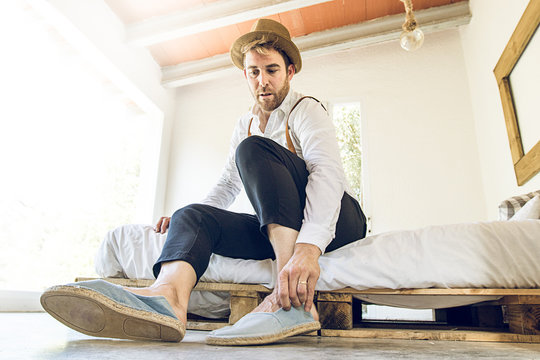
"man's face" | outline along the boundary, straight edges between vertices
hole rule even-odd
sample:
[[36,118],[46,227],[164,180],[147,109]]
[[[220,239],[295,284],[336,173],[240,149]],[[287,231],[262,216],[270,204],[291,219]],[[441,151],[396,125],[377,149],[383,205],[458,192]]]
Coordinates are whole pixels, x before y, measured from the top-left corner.
[[259,104],[263,111],[270,112],[279,107],[288,93],[290,87],[289,82],[294,74],[294,66],[290,64],[288,69],[284,60],[280,53],[274,49],[270,49],[268,55],[262,55],[253,50],[247,53],[245,57],[245,66],[244,73],[247,80],[251,92],[256,102]]

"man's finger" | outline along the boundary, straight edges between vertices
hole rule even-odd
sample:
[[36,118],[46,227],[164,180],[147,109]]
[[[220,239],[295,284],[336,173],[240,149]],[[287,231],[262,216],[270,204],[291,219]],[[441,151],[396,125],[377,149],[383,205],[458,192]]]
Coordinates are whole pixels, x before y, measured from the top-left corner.
[[302,305],[302,304],[299,299],[298,294],[299,289],[298,286],[298,280],[294,278],[289,280],[289,297],[293,306],[297,307]]
[[281,272],[279,276],[278,293],[282,308],[286,310],[290,310],[291,304],[290,305],[289,292],[289,283],[288,274],[285,272]]
[[299,302],[300,304],[295,306],[299,306],[306,303],[308,292],[308,284],[307,280],[299,280],[297,284],[297,291]]
[[313,283],[308,282],[307,287],[307,298],[305,302],[305,306],[304,307],[305,311],[309,312],[310,311],[312,306],[313,306],[313,301],[315,290],[315,283],[311,282]]
[[161,228],[162,224],[164,218],[162,216],[158,221],[154,229],[155,232],[159,233],[161,232]]
[[161,233],[164,234],[168,229],[170,221],[170,217],[165,217],[164,219],[163,217],[163,222],[161,226]]

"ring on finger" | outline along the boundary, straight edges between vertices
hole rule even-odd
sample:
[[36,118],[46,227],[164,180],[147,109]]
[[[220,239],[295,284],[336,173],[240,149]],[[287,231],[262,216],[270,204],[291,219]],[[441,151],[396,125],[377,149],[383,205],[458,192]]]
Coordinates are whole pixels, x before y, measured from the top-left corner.
[[298,281],[298,285],[302,284],[307,285],[307,281]]

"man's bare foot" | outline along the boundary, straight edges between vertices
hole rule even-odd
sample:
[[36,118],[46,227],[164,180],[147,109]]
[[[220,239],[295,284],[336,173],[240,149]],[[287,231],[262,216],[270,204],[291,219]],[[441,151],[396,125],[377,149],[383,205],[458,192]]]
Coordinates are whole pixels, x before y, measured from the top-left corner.
[[178,300],[178,296],[175,289],[171,285],[165,284],[161,284],[159,285],[142,288],[122,287],[127,291],[131,292],[135,294],[146,296],[164,296],[167,301],[172,308],[176,316],[183,324],[187,324],[187,309],[182,306]]
[[272,293],[266,296],[265,299],[251,312],[273,312],[277,311],[280,307],[278,304],[277,298],[277,294],[276,292],[272,292]]
[[[277,291],[275,291],[265,297],[265,299],[251,312],[274,312],[278,310],[281,306],[279,305]],[[319,316],[314,304],[309,312],[313,315],[315,321],[319,321]]]

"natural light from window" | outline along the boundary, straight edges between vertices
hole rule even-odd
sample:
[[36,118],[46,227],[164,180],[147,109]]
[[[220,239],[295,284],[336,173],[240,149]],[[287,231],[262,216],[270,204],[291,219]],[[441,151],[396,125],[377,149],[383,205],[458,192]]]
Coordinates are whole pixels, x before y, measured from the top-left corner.
[[0,181],[0,289],[17,290],[40,290],[51,285],[73,281],[77,275],[92,275],[94,254],[105,233],[118,225],[135,222],[141,187],[141,164],[147,145],[146,137],[151,131],[151,119],[123,93],[89,63],[63,39],[59,33],[23,2],[8,1],[0,6],[3,19],[0,31],[10,35],[3,37],[3,52],[0,70],[2,105],[0,109],[0,156],[3,169]]
[[333,104],[333,119],[336,130],[336,134],[341,153],[341,156],[346,176],[354,196],[363,204],[362,160],[361,128],[360,115],[360,103]]

